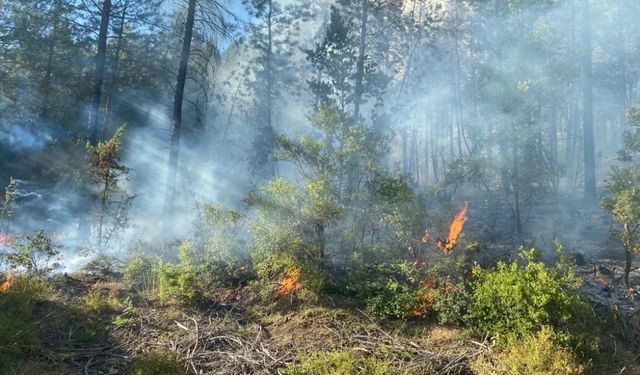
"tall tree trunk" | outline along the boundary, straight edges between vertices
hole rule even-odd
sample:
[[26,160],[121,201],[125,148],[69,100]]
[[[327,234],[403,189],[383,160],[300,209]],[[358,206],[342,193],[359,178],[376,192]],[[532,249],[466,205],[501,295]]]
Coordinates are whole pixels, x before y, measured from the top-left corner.
[[93,92],[93,98],[89,116],[89,140],[92,145],[97,144],[98,132],[98,120],[101,100],[106,58],[106,50],[110,12],[111,8],[111,0],[104,0],[101,13],[100,29],[98,39],[98,49],[96,57],[95,78],[95,82]]
[[589,0],[583,0],[582,25],[582,36],[583,48],[582,65],[583,83],[582,87],[583,91],[583,133],[584,149],[583,153],[584,161],[584,175],[585,179],[584,192],[586,200],[596,201],[596,182],[595,159],[595,152],[593,128],[593,82],[592,59],[592,52],[590,11]]
[[[551,107],[549,136],[551,159],[551,161],[554,167],[557,167],[558,163],[558,150],[557,127],[557,121],[556,104],[554,101],[551,105]],[[553,190],[554,194],[557,193],[559,181],[557,176],[553,176]]]
[[[631,270],[633,258],[632,248],[631,250],[628,245],[624,244],[625,260],[625,266],[624,270],[623,279],[625,286],[629,287],[629,277]],[[624,225],[624,237],[629,238],[633,235],[630,231],[629,226],[626,222]]]
[[438,145],[438,140],[440,139],[437,134],[438,126],[434,126],[434,122],[431,122],[430,131],[431,160],[433,180],[434,185],[439,182],[438,158],[437,157],[439,148]]
[[122,50],[124,29],[129,2],[129,0],[125,0],[123,6],[122,12],[120,16],[120,22],[117,33],[116,40],[116,45],[113,64],[113,70],[111,76],[111,80],[108,87],[105,108],[105,112],[104,127],[108,126],[110,118],[113,97],[113,93],[116,87],[118,76],[119,65],[121,52]]
[[409,151],[408,130],[405,126],[402,130],[402,171],[404,175],[408,175],[409,173],[410,167],[409,156],[410,152]]
[[364,91],[363,85],[364,75],[364,68],[366,53],[366,44],[367,24],[368,14],[369,0],[362,0],[361,28],[360,33],[360,40],[357,65],[354,101],[354,117],[353,121],[358,122],[360,115],[360,109]]
[[419,153],[418,152],[418,135],[416,127],[414,125],[412,132],[412,151],[413,169],[415,173],[415,181],[416,187],[420,182],[420,163],[418,157]]
[[268,156],[270,160],[268,160],[269,175],[273,178],[276,174],[276,167],[273,155],[273,152],[275,148],[275,133],[272,122],[273,112],[273,83],[274,79],[273,74],[273,39],[272,26],[273,7],[272,0],[268,0],[268,4],[269,10],[267,15],[268,39],[266,64],[267,78],[267,132],[270,138],[269,143],[270,151]]
[[179,68],[177,78],[173,108],[172,119],[171,140],[168,170],[167,189],[167,195],[165,200],[164,213],[164,233],[170,236],[171,227],[173,216],[174,203],[176,192],[178,161],[180,138],[182,123],[182,110],[184,91],[193,32],[195,15],[196,0],[189,0],[187,15]]
[[48,117],[48,112],[50,103],[52,79],[53,79],[53,64],[59,19],[60,4],[60,0],[55,0],[52,17],[52,32],[47,45],[47,60],[42,91],[43,97],[39,117],[42,122]]
[[511,188],[513,192],[513,223],[515,231],[519,238],[521,237],[522,233],[521,210],[520,207],[520,197],[519,174],[519,162],[518,158],[519,150],[519,145],[516,138],[514,139],[512,145],[513,171],[513,176],[511,179]]

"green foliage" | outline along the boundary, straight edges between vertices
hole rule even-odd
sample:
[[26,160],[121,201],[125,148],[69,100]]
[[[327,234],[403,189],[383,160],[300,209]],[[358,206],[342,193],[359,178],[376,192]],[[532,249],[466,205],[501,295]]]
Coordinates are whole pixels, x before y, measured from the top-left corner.
[[521,341],[510,343],[507,347],[492,358],[485,355],[479,356],[471,365],[472,370],[479,375],[579,375],[584,373],[586,367],[581,364],[574,353],[564,347],[558,345],[554,332],[551,328],[544,326],[536,333],[528,335]]
[[499,345],[505,345],[508,341],[521,339],[540,330],[544,325],[554,328],[559,342],[573,345],[580,350],[591,350],[595,344],[595,321],[591,307],[576,293],[580,282],[576,275],[570,270],[546,267],[544,263],[535,260],[535,250],[523,251],[524,265],[520,265],[515,261],[509,264],[499,262],[495,270],[484,270],[479,267],[474,268],[473,301],[466,319],[470,331],[479,337],[483,337],[487,334],[494,338]]
[[[249,197],[249,201],[257,210],[256,218],[252,222],[250,228],[252,237],[251,248],[251,254],[258,277],[264,280],[273,280],[281,276],[284,266],[288,269],[295,265],[303,268],[302,275],[309,275],[312,270],[322,268],[327,259],[325,230],[333,218],[339,215],[340,210],[338,206],[326,200],[317,190],[322,188],[311,183],[308,190],[304,191],[290,182],[281,178],[272,181],[261,190],[262,194]],[[324,282],[316,280],[314,289]]]
[[610,212],[616,221],[622,224],[622,230],[613,230],[614,234],[619,240],[625,250],[626,260],[626,265],[624,273],[624,281],[628,285],[632,259],[634,254],[640,253],[640,121],[640,108],[631,108],[628,112],[627,116],[630,124],[633,128],[633,132],[624,132],[624,147],[619,153],[618,159],[621,165],[612,167],[606,185],[609,196],[603,198],[601,202],[602,207]]
[[184,374],[181,364],[176,354],[169,352],[149,352],[134,358],[130,365],[127,373],[130,375],[180,375]]
[[449,282],[445,282],[438,288],[433,305],[433,309],[437,317],[438,322],[441,324],[459,326],[463,326],[465,321],[464,319],[472,300],[471,294],[464,284],[460,283],[457,284]]
[[98,282],[93,285],[89,291],[84,297],[84,309],[91,313],[110,313],[119,310],[122,305],[118,295],[118,291],[103,283]]
[[251,271],[251,259],[247,249],[246,240],[245,217],[236,211],[228,209],[209,203],[201,205],[201,217],[195,231],[194,240],[198,261],[202,265],[203,271],[206,275],[206,279],[233,286],[252,277]]
[[180,247],[180,263],[176,264],[166,263],[160,265],[158,287],[160,302],[164,304],[174,303],[185,304],[190,304],[196,302],[201,298],[200,281],[198,275],[197,268],[193,261],[193,250],[190,242],[184,242]]
[[128,220],[128,211],[134,197],[129,195],[122,185],[128,179],[129,168],[121,164],[120,154],[125,128],[121,125],[109,140],[93,145],[87,143],[86,147],[87,153],[87,174],[93,186],[92,194],[98,203],[96,214],[96,225],[97,249],[102,250],[119,231],[127,226]]
[[343,351],[320,352],[305,355],[298,358],[299,363],[290,364],[284,369],[283,373],[289,375],[379,375],[388,374],[391,368],[389,363],[372,357],[364,357],[351,350],[341,350]]
[[56,262],[60,253],[61,246],[56,244],[48,233],[42,231],[38,231],[31,234],[26,234],[17,238],[15,243],[6,257],[10,266],[15,269],[24,270],[28,273],[34,275],[45,275],[54,269],[59,266]]
[[421,250],[423,246],[421,242],[427,220],[426,196],[414,193],[410,180],[403,176],[395,176],[383,174],[376,174],[367,184],[367,192],[365,200],[365,214],[374,222],[378,222],[376,226],[372,225],[372,230],[388,235],[388,241],[381,241],[370,247],[373,252],[378,253],[383,250],[390,255],[409,256],[414,259],[422,258]]
[[161,260],[157,257],[146,255],[136,255],[126,264],[123,270],[124,280],[140,294],[146,294],[157,288],[159,281],[159,276],[161,265]]
[[[421,293],[421,285],[432,276],[426,270],[413,267],[410,263],[402,261],[389,262],[360,267],[347,272],[348,276],[345,280],[342,287],[344,292],[352,295],[357,299],[363,302],[368,313],[378,318],[404,319],[413,315],[413,311],[425,302],[425,297],[431,298]],[[423,313],[429,313],[428,308]]]
[[9,224],[12,217],[15,211],[15,202],[19,192],[17,181],[13,178],[9,178],[9,182],[4,190],[4,196],[0,204],[0,222],[4,222],[4,227],[0,225],[0,233],[4,231],[8,231]]
[[132,325],[136,322],[137,314],[137,310],[133,304],[130,298],[126,298],[124,301],[124,308],[121,314],[116,315],[112,320],[112,324],[117,327],[126,327]]
[[41,346],[38,327],[33,325],[34,310],[37,304],[47,300],[52,293],[51,287],[44,278],[22,275],[14,277],[11,288],[7,291],[0,293],[0,364],[9,362],[13,360],[26,357],[31,354]]

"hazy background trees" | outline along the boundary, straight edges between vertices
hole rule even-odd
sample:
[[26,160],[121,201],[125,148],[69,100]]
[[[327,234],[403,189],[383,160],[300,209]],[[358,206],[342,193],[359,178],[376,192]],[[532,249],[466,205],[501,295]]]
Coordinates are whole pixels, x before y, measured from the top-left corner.
[[[86,140],[93,144],[108,139],[120,125],[127,124],[121,151],[123,163],[132,169],[125,189],[137,198],[132,207],[133,223],[144,227],[151,216],[175,217],[172,226],[182,226],[196,201],[210,200],[241,208],[244,195],[275,176],[300,178],[299,170],[276,158],[279,134],[295,140],[303,134],[324,142],[327,152],[342,152],[349,142],[334,137],[357,125],[384,138],[389,150],[377,160],[387,172],[406,175],[415,191],[438,191],[448,197],[471,191],[493,201],[492,209],[512,222],[504,235],[519,237],[527,230],[527,214],[535,204],[579,191],[594,202],[622,143],[627,109],[636,102],[640,61],[636,20],[640,7],[633,1],[541,0],[519,1],[502,0],[292,1],[277,0],[213,1],[107,0],[93,3],[79,0],[5,0],[0,3],[0,109],[0,186],[8,185],[10,176],[37,192],[45,188],[51,199],[17,197],[41,212],[67,212],[52,219],[58,227],[74,228],[91,200],[84,172]],[[346,117],[340,132],[319,132],[310,119],[327,104]],[[355,169],[338,182],[338,196],[364,189],[372,176]],[[366,156],[354,152],[342,167],[361,164]]]

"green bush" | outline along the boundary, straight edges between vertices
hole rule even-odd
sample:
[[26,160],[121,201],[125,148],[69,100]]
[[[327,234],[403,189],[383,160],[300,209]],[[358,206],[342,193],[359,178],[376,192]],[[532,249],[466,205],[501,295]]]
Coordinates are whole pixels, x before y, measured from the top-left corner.
[[579,361],[574,353],[556,343],[556,338],[552,329],[545,326],[536,334],[527,336],[521,341],[512,343],[492,358],[485,355],[478,357],[471,365],[472,370],[479,375],[579,375],[584,373],[585,367]]
[[199,280],[197,267],[193,262],[193,254],[190,242],[184,242],[180,247],[180,263],[176,264],[166,263],[160,265],[159,272],[158,290],[161,303],[165,304],[172,303],[188,304],[196,302],[201,298],[200,284]]
[[146,255],[136,255],[126,264],[123,270],[124,278],[125,281],[140,294],[146,294],[158,287],[159,281],[159,276],[161,265],[160,258]]
[[427,315],[430,311],[430,306],[425,305],[433,301],[434,295],[429,293],[435,290],[435,285],[428,290],[422,287],[426,281],[433,278],[426,269],[413,267],[411,263],[403,261],[395,261],[390,263],[375,264],[354,269],[345,273],[349,275],[343,282],[342,290],[362,302],[368,313],[378,318],[404,319],[416,315]]
[[471,294],[463,283],[455,283],[447,281],[440,285],[434,300],[433,309],[440,324],[459,326],[464,325],[464,318],[467,312],[472,299]]
[[18,237],[15,244],[11,246],[11,250],[7,253],[6,257],[9,264],[13,269],[23,270],[32,275],[45,275],[60,265],[57,262],[59,258],[61,246],[55,243],[50,235],[43,231],[37,231],[31,234],[26,234]]
[[36,304],[48,299],[52,292],[50,286],[45,279],[37,277],[17,276],[13,280],[11,287],[8,291],[0,293],[0,363],[8,363],[12,360],[27,356],[40,347],[39,330],[31,322]]
[[181,375],[185,373],[182,368],[182,366],[175,354],[170,352],[150,352],[134,358],[130,364],[128,374],[133,375]]
[[594,315],[589,305],[577,293],[580,282],[573,271],[564,264],[560,267],[548,268],[544,263],[535,261],[535,250],[522,252],[526,264],[520,265],[515,261],[510,264],[499,262],[495,270],[486,270],[476,267],[474,273],[476,280],[473,286],[473,302],[465,319],[471,332],[482,338],[487,334],[494,338],[499,345],[504,345],[509,341],[521,339],[537,332],[544,326],[550,326],[556,330],[556,337],[560,342],[573,345],[582,350],[592,349],[595,344]]
[[247,250],[246,237],[245,233],[246,229],[244,216],[233,210],[228,209],[209,203],[205,203],[200,208],[201,218],[197,223],[194,235],[194,248],[197,249],[196,263],[202,265],[202,270],[206,275],[207,280],[218,282],[224,285],[235,286],[240,282],[252,278],[251,258]]
[[290,364],[284,369],[283,373],[287,375],[381,375],[388,374],[390,370],[389,363],[375,358],[359,356],[355,351],[349,350],[342,351],[320,352],[306,355],[299,358],[299,363]]

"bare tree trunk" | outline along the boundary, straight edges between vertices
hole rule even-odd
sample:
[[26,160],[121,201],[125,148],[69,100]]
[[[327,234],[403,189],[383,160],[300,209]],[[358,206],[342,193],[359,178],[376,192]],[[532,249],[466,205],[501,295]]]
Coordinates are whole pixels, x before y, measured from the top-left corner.
[[180,136],[182,124],[182,110],[184,91],[194,25],[196,0],[189,0],[188,7],[180,64],[177,79],[172,118],[171,140],[168,170],[167,189],[167,194],[164,209],[164,233],[169,236],[173,217],[173,209],[176,192],[178,162],[179,152]]
[[[551,105],[550,124],[550,130],[549,128],[550,136],[550,140],[549,138],[550,145],[551,161],[556,168],[558,164],[558,151],[557,128],[557,120],[556,105],[554,101]],[[558,190],[558,186],[559,182],[556,174],[553,178],[553,189],[554,195]]]
[[369,0],[362,0],[361,28],[360,33],[360,40],[358,56],[355,87],[354,110],[354,121],[358,123],[360,114],[360,108],[364,91],[363,87],[365,58],[366,50],[366,44],[367,24],[368,14]]
[[52,32],[47,45],[47,61],[44,78],[43,89],[42,88],[43,98],[39,117],[41,121],[46,120],[48,115],[50,96],[51,98],[51,85],[53,77],[53,64],[59,19],[59,12],[60,0],[55,0],[54,5],[52,19]]
[[511,179],[511,188],[513,191],[513,220],[514,228],[519,238],[522,234],[522,226],[521,217],[520,200],[519,171],[518,150],[519,146],[517,141],[515,138],[512,145],[513,171],[513,176]]
[[582,25],[583,57],[582,55],[583,85],[583,133],[584,149],[583,153],[584,161],[584,175],[585,179],[584,194],[586,199],[592,201],[596,201],[596,182],[595,159],[595,152],[593,128],[593,82],[592,59],[592,52],[590,11],[589,0],[583,0]]
[[412,155],[413,165],[415,173],[415,184],[419,186],[420,180],[420,163],[418,157],[418,136],[416,127],[414,125],[412,132]]
[[98,120],[101,100],[106,58],[106,50],[110,12],[111,8],[111,0],[104,0],[101,13],[101,18],[100,29],[98,39],[98,49],[96,57],[95,78],[95,83],[93,93],[93,98],[89,116],[89,140],[92,145],[97,144],[98,132]]
[[266,64],[267,82],[267,134],[273,139],[269,139],[270,152],[268,156],[269,160],[267,161],[269,170],[269,176],[273,178],[276,174],[276,167],[273,155],[273,151],[275,148],[275,133],[272,122],[273,112],[273,86],[274,84],[273,69],[273,5],[272,0],[268,0],[267,27],[268,32]]
[[436,126],[432,123],[430,127],[430,135],[431,155],[431,159],[433,178],[434,184],[437,184],[439,182],[438,167],[438,161],[437,157],[438,153],[438,145],[437,141],[439,138],[436,133],[439,126]]
[[[633,258],[632,252],[628,245],[624,245],[625,257],[625,266],[623,279],[625,286],[629,287],[629,277],[631,270]],[[630,232],[629,226],[626,222],[624,225],[624,237],[630,238],[632,234]]]
[[129,0],[125,0],[123,6],[122,12],[120,16],[120,23],[116,38],[116,46],[113,64],[113,70],[111,76],[111,80],[108,87],[105,108],[105,112],[104,127],[108,126],[110,118],[112,100],[118,77],[119,63],[123,42],[124,27],[128,8]]
[[402,171],[404,175],[408,175],[410,167],[409,162],[409,154],[410,154],[409,150],[408,133],[408,129],[405,127],[403,127],[402,132]]

